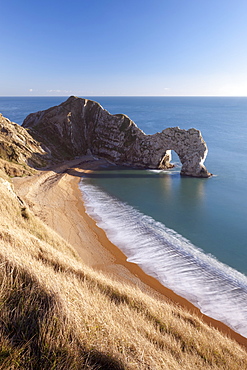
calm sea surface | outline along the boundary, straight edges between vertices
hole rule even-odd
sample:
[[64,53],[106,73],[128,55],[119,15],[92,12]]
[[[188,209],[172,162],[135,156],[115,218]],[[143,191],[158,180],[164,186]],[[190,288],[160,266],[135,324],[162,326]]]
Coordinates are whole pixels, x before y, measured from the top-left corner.
[[[178,126],[185,129],[195,127],[201,131],[209,150],[205,165],[215,176],[209,179],[181,178],[179,174],[181,166],[175,152],[173,161],[177,166],[171,171],[134,170],[128,169],[107,169],[99,171],[91,177],[82,180],[81,185],[88,211],[106,231],[110,239],[124,251],[130,261],[137,263],[148,273],[179,294],[187,298],[196,305],[206,314],[224,322],[238,332],[247,337],[247,178],[247,98],[189,97],[92,97],[112,114],[123,113],[127,115],[147,134],[152,134],[168,127]],[[67,98],[60,97],[0,97],[0,112],[11,120],[20,124],[28,114],[59,104]]]

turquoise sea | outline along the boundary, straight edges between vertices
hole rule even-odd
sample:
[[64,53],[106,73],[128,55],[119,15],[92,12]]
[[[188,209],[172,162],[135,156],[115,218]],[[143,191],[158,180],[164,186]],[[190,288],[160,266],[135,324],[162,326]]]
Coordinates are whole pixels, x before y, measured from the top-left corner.
[[[208,179],[200,179],[180,177],[180,163],[178,157],[173,153],[175,168],[170,171],[140,170],[113,167],[102,169],[91,176],[82,180],[81,187],[88,212],[107,233],[109,238],[126,254],[129,260],[138,264],[148,273],[179,294],[183,296],[200,308],[202,312],[225,323],[247,338],[247,155],[247,98],[237,97],[91,97],[111,113],[125,113],[147,134],[152,134],[168,127],[178,126],[185,129],[195,127],[201,131],[209,150],[205,165],[214,176]],[[59,104],[67,98],[61,97],[0,97],[0,112],[11,120],[21,124],[27,114]]]

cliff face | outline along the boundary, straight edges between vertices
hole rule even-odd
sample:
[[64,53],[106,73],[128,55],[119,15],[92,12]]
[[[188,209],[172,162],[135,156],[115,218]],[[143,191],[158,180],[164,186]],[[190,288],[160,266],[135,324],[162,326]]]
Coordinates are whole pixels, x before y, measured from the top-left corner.
[[159,133],[152,135],[147,135],[141,130],[136,125],[131,119],[122,114],[112,115],[101,107],[98,103],[85,99],[78,98],[73,96],[60,105],[46,110],[31,114],[24,120],[23,127],[28,128],[31,135],[36,139],[44,143],[50,149],[52,156],[61,159],[68,159],[85,154],[90,150],[92,154],[103,157],[117,164],[128,165],[147,168],[170,168],[170,150],[174,150],[178,155],[182,164],[181,175],[200,177],[208,177],[211,175],[206,169],[203,164],[207,154],[207,147],[201,135],[200,131],[194,129],[186,130],[182,130],[178,127],[172,128],[168,128]]
[[47,156],[45,152],[40,145],[24,128],[19,125],[12,122],[8,119],[4,117],[0,113],[0,169],[2,170],[10,176],[20,176],[30,174],[32,173],[32,169],[28,166],[37,167],[42,167],[47,164],[46,160]]

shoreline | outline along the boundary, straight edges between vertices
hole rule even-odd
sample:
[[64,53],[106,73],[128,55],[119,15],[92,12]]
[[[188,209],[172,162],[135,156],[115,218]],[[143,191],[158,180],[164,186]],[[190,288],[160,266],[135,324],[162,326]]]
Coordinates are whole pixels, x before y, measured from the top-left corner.
[[[88,224],[91,229],[96,233],[97,237],[102,245],[102,247],[107,249],[110,253],[114,255],[115,259],[115,263],[122,265],[128,269],[130,273],[138,277],[141,281],[152,289],[161,294],[162,296],[176,304],[178,304],[183,307],[194,313],[205,322],[210,325],[216,328],[220,331],[234,339],[239,343],[243,345],[247,348],[247,339],[233,330],[223,323],[210,317],[205,315],[195,306],[187,300],[161,284],[158,280],[151,276],[147,274],[137,265],[133,263],[127,261],[127,258],[121,250],[109,240],[104,230],[98,227],[95,220],[90,217],[86,212],[84,203],[82,198],[83,205],[81,206],[85,209],[81,212],[83,217]],[[79,193],[78,195],[82,195],[78,185],[79,181],[78,180],[77,185]],[[94,266],[94,268],[101,269],[100,266]],[[101,270],[105,271],[105,267]],[[76,192],[76,189],[73,190]]]
[[[234,331],[223,323],[202,314],[200,310],[184,298],[178,295],[171,290],[162,285],[158,280],[148,275],[137,265],[127,261],[127,258],[122,251],[109,240],[104,230],[98,227],[95,220],[88,215],[83,201],[82,193],[79,187],[79,182],[84,172],[92,171],[99,167],[102,161],[91,161],[88,157],[84,157],[47,171],[44,171],[28,179],[14,179],[14,185],[18,194],[24,198],[34,212],[49,226],[53,229],[72,245],[84,262],[89,266],[110,276],[121,281],[137,285],[143,290],[159,297],[177,304],[195,314],[206,323],[210,326],[214,327],[243,346],[247,348],[247,339]],[[56,212],[53,211],[56,206]]]

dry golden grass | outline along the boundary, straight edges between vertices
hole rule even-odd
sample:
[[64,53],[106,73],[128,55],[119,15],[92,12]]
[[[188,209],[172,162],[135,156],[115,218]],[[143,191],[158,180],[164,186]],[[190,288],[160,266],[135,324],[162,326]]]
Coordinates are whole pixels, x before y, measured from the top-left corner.
[[0,178],[0,308],[0,369],[90,369],[141,369],[159,370],[164,369],[247,369],[247,354],[245,349],[205,324],[198,318],[175,306],[146,294],[139,289],[113,280],[87,267],[80,259],[70,245],[40,221],[15,194],[7,181]]

